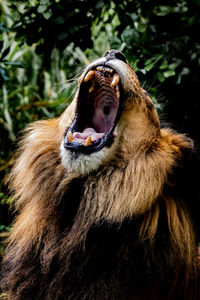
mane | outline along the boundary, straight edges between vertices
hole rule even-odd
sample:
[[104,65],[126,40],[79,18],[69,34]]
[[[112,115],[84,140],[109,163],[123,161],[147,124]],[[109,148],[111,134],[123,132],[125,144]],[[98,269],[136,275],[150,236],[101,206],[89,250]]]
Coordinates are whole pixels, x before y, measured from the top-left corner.
[[[86,176],[68,172],[63,168],[59,154],[58,120],[51,120],[34,123],[26,129],[25,136],[20,144],[19,157],[8,179],[13,191],[13,198],[18,200],[13,203],[16,212],[20,211],[16,218],[14,228],[8,241],[11,247],[14,243],[19,250],[18,255],[22,256],[30,248],[34,245],[38,250],[42,241],[45,245],[43,238],[48,231],[48,242],[55,243],[56,237],[60,237],[61,223],[60,225],[62,206],[66,206],[72,226],[63,242],[67,251],[83,242],[89,229],[95,224],[107,221],[109,223],[121,223],[126,219],[131,219],[144,214],[144,218],[140,226],[140,237],[153,243],[157,230],[161,206],[165,206],[167,214],[168,223],[171,235],[172,248],[191,266],[196,253],[192,227],[188,220],[188,214],[187,209],[182,209],[182,202],[169,194],[169,189],[173,190],[173,169],[183,158],[183,152],[193,147],[192,141],[183,135],[179,135],[168,129],[161,129],[161,139],[143,144],[128,155],[118,148],[109,165],[105,164],[98,170]],[[80,203],[71,203],[75,197],[71,195],[74,190],[73,186],[78,184],[82,187],[82,194]],[[15,253],[10,254],[12,260],[18,260],[15,247]],[[149,151],[144,151],[145,147]]]

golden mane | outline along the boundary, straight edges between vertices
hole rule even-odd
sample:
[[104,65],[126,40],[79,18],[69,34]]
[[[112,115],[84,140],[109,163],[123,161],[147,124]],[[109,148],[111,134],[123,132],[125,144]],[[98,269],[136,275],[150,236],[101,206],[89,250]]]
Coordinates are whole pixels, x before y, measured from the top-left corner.
[[[102,224],[107,224],[108,228],[114,226],[120,228],[135,221],[138,242],[146,248],[144,252],[153,257],[148,262],[149,266],[160,257],[154,258],[154,250],[161,258],[157,263],[159,271],[156,276],[166,278],[169,282],[166,289],[170,298],[166,298],[159,289],[160,295],[158,299],[173,299],[174,295],[183,299],[199,299],[197,255],[196,238],[193,224],[187,205],[177,191],[175,169],[183,169],[185,152],[191,151],[193,147],[192,141],[184,135],[176,133],[169,129],[160,129],[158,117],[148,94],[140,88],[136,75],[132,83],[134,94],[129,93],[127,97],[127,103],[119,123],[116,141],[107,151],[99,167],[88,172],[75,171],[68,169],[61,163],[60,146],[68,123],[72,122],[75,112],[78,95],[70,106],[59,119],[36,122],[28,127],[21,142],[17,161],[8,179],[15,201],[14,204],[17,214],[12,231],[8,240],[8,248],[4,261],[4,284],[11,299],[24,299],[27,289],[30,297],[35,293],[37,299],[61,299],[67,293],[66,299],[122,299],[119,292],[113,292],[104,298],[90,287],[84,295],[77,291],[74,283],[71,287],[71,292],[66,292],[60,284],[60,280],[73,270],[74,253],[80,249],[83,253],[87,253],[88,238],[94,228],[101,228]],[[144,293],[137,297],[132,299],[144,299],[149,292],[144,289]],[[55,278],[47,279],[50,272],[55,272]],[[54,270],[52,266],[54,260],[58,261]],[[41,286],[38,281],[37,276],[41,276]],[[33,263],[29,265],[29,255]],[[178,273],[172,277],[173,270]],[[158,241],[162,239],[161,247]],[[33,292],[34,287],[38,292]],[[156,291],[157,282],[154,287]]]

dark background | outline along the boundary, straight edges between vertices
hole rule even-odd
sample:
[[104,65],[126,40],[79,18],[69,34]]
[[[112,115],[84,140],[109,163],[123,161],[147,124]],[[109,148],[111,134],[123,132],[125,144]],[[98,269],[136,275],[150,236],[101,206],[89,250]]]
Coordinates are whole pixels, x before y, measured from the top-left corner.
[[161,1],[145,0],[141,1],[117,0],[110,1],[76,0],[45,0],[13,1],[5,0],[0,3],[0,106],[0,234],[10,230],[11,217],[7,210],[10,197],[3,180],[15,159],[16,142],[21,129],[27,124],[33,121],[58,116],[72,100],[78,76],[86,65],[96,58],[101,57],[108,49],[118,49],[123,52],[137,73],[142,85],[151,95],[162,121],[180,132],[186,133],[195,140],[198,150],[200,141],[199,126],[200,98],[199,100],[200,81],[200,0],[171,0]]

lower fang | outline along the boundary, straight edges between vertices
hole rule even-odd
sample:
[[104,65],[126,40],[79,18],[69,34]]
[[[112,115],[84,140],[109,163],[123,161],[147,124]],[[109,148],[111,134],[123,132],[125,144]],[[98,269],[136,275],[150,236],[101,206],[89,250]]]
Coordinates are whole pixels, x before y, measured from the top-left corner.
[[86,75],[84,79],[84,82],[87,82],[93,78],[95,74],[94,70],[90,70]]
[[73,142],[74,140],[73,135],[71,130],[68,134],[68,140],[69,142]]
[[96,86],[92,85],[89,90],[89,93],[93,92],[95,88],[95,87]]
[[82,143],[84,146],[89,146],[91,143],[91,136],[89,136],[86,141]]

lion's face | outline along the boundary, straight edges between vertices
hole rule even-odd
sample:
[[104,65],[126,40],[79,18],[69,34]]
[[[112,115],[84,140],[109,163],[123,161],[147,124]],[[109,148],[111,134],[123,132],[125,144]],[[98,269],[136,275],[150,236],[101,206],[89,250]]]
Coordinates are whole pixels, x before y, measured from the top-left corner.
[[60,118],[60,126],[65,130],[64,137],[60,147],[63,166],[69,170],[79,172],[84,174],[97,169],[98,167],[114,157],[116,153],[123,149],[127,152],[132,152],[135,146],[150,135],[157,135],[159,130],[159,122],[151,101],[147,94],[141,88],[137,77],[135,73],[128,63],[124,55],[120,52],[115,50],[110,50],[104,57],[97,60],[90,64],[84,71],[79,80],[78,90],[72,103]]

